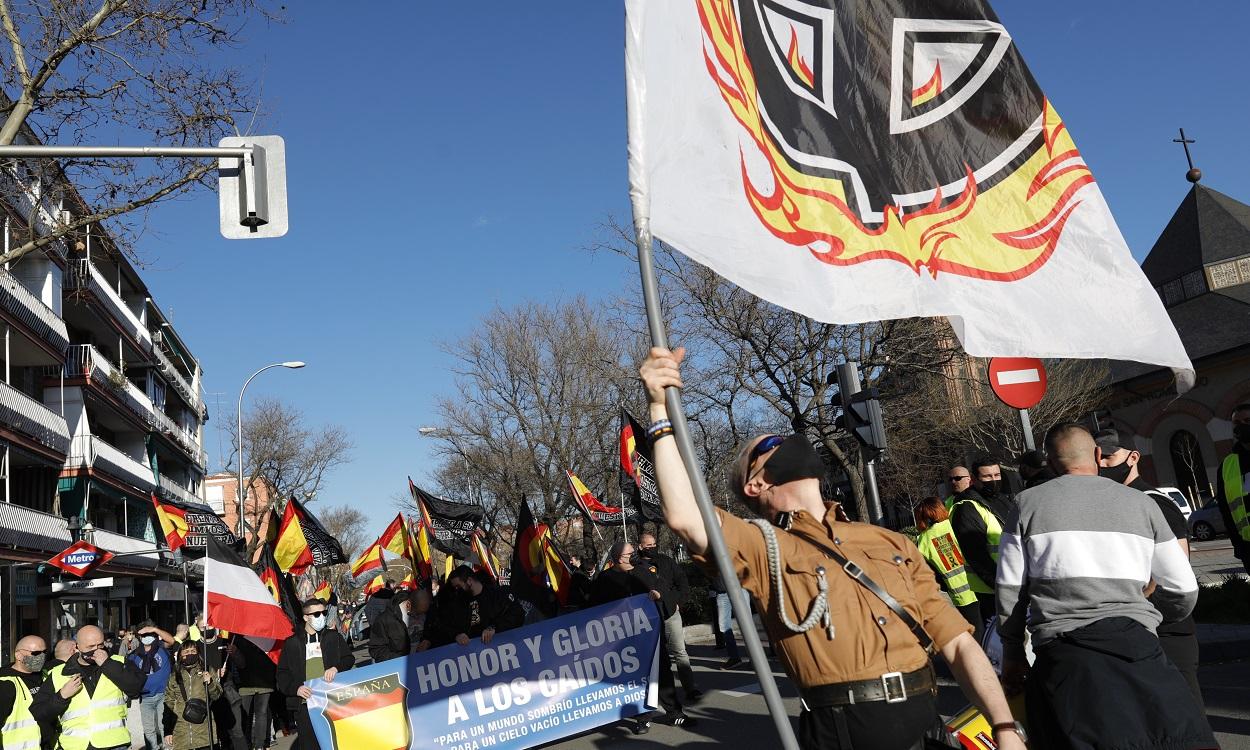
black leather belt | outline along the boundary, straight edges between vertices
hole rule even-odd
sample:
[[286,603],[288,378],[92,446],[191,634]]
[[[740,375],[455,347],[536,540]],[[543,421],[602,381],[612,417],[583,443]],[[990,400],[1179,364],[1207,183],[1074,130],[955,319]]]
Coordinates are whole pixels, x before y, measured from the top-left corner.
[[874,702],[898,703],[925,692],[936,693],[936,681],[931,666],[927,666],[909,673],[891,672],[877,678],[810,687],[799,690],[806,709]]

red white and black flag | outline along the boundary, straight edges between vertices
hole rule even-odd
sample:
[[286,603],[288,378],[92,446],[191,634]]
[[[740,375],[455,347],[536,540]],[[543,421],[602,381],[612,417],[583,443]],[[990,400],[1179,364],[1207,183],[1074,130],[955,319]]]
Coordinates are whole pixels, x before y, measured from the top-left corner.
[[[969,355],[1122,359],[1173,367],[1182,391],[1193,385],[1193,367],[1158,295],[1136,263],[1067,125],[1031,74],[1008,31],[985,0],[873,0],[867,3],[806,0],[626,0],[626,61],[630,189],[636,226],[642,236],[652,235],[765,300],[826,323],[845,324],[918,316],[946,316]],[[1064,82],[1088,88],[1106,88],[1106,81]],[[1132,318],[1134,336],[1123,336],[1119,322]]]
[[664,522],[655,472],[651,442],[642,426],[622,407],[621,412],[619,440],[621,473],[620,480],[622,495],[630,498],[632,507],[639,512],[645,521],[660,523]]
[[222,542],[211,533],[207,538],[207,555],[205,559],[205,608],[207,622],[214,627],[242,635],[278,640],[290,636],[294,631],[291,619],[258,575],[233,548]]

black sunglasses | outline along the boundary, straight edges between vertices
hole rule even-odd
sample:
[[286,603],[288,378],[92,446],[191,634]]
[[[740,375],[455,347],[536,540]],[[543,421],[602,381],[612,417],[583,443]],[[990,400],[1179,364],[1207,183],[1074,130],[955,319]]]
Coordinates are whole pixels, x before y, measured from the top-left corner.
[[47,649],[37,650],[25,650],[29,655],[34,656],[38,656],[47,653]]

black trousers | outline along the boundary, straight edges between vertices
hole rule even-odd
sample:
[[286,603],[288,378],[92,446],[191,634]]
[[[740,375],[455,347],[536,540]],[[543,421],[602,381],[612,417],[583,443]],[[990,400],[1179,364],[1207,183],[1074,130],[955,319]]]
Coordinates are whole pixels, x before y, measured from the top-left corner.
[[291,711],[294,715],[298,733],[292,746],[296,750],[322,750],[316,736],[306,706],[301,704],[298,708],[291,706]]
[[233,685],[228,683],[223,688],[223,695],[212,703],[212,709],[215,733],[214,737],[216,745],[231,750],[249,750],[243,731],[241,698]]
[[250,741],[250,749],[255,750],[263,750],[267,747],[270,736],[271,717],[269,708],[271,692],[255,693],[241,696],[241,706],[244,720],[243,727]]
[[1199,654],[1199,644],[1195,634],[1181,635],[1161,634],[1159,638],[1160,645],[1168,659],[1177,669],[1185,679],[1199,707],[1205,712],[1205,704],[1198,678]]
[[924,747],[925,734],[937,728],[939,719],[933,695],[925,693],[899,703],[873,702],[845,706],[804,709],[799,716],[799,745],[805,750],[919,750]]
[[974,602],[957,608],[957,610],[974,628],[974,637],[978,643],[983,643],[984,636],[986,631],[986,621],[982,616],[982,611],[979,602]]

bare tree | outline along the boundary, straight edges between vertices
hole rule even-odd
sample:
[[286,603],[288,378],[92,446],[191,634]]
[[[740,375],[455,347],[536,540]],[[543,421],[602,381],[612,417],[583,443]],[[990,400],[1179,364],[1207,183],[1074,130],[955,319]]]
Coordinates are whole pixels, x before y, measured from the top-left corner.
[[[685,381],[692,424],[709,418],[727,426],[732,444],[745,439],[760,428],[804,433],[822,449],[832,470],[845,476],[853,504],[851,514],[867,520],[862,458],[857,442],[836,424],[841,412],[836,367],[851,360],[860,363],[864,388],[904,382],[906,373],[940,373],[959,350],[936,335],[933,321],[919,318],[846,325],[820,323],[756,297],[662,243],[657,243],[655,255],[672,342],[684,344],[690,352]],[[632,231],[610,219],[605,226],[606,240],[594,248],[637,257]],[[636,329],[641,329],[642,310],[636,301],[622,300]]]
[[[245,454],[245,474],[249,498],[267,498],[254,509],[249,501],[248,513],[255,512],[255,519],[261,519],[272,509],[279,510],[284,507],[285,500],[293,496],[307,502],[314,500],[328,473],[349,461],[353,445],[344,428],[333,425],[318,427],[308,426],[301,410],[278,399],[258,399],[244,418]],[[234,451],[227,462],[237,464],[237,433],[232,440]],[[259,544],[259,538],[254,537],[249,547],[249,558]]]
[[620,405],[642,396],[632,365],[626,365],[630,339],[611,323],[604,311],[580,297],[570,302],[548,305],[533,303],[491,313],[466,337],[444,347],[456,360],[456,395],[439,399],[440,427],[436,434],[444,462],[437,477],[452,496],[479,498],[487,509],[489,524],[497,528],[514,525],[520,498],[526,495],[537,518],[553,521],[575,514],[564,472],[571,468],[597,493],[610,488],[603,500],[614,504],[617,472],[616,432]]
[[363,550],[366,540],[366,528],[370,519],[357,508],[349,505],[336,505],[320,511],[318,518],[322,525],[341,545],[346,556],[351,559]]
[[[0,146],[20,141],[74,145],[132,139],[139,145],[201,146],[249,130],[258,112],[258,98],[250,73],[227,63],[248,18],[273,18],[257,0],[0,0],[0,118]],[[124,161],[86,158],[4,165],[6,189],[33,195],[28,233],[0,257],[5,264],[100,222],[137,211],[198,186],[216,165],[211,161],[187,159]],[[110,234],[123,243],[141,226],[141,216],[110,223]],[[38,213],[53,207],[53,222],[41,232],[34,230]]]

